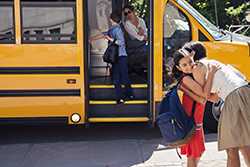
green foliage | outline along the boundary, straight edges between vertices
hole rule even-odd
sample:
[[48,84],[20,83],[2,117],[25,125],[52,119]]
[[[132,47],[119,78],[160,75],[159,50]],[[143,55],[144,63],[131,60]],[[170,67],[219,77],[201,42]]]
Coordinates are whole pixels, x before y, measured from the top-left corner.
[[[215,6],[215,2],[217,7],[218,21],[218,26],[223,29],[228,29],[230,25],[244,25],[248,24],[245,19],[245,14],[246,10],[250,9],[250,2],[244,2],[244,0],[239,1],[229,0],[188,0],[190,4],[204,16],[214,24],[216,25]],[[249,34],[250,32],[248,32],[248,36]]]
[[198,1],[195,3],[191,5],[196,9],[204,16],[214,24],[216,24],[213,5],[211,3],[210,4],[208,0],[204,0],[202,1]]
[[145,17],[149,16],[149,0],[129,0],[129,2],[128,0],[129,4],[133,5],[135,8],[137,12],[138,16],[142,17],[143,18],[147,18]]
[[225,10],[228,16],[232,19],[232,23],[237,24],[247,24],[245,18],[244,20],[245,14],[246,11],[248,11],[246,10],[250,8],[250,2],[246,3],[244,3],[238,6],[239,7],[234,7],[232,6],[226,9]]

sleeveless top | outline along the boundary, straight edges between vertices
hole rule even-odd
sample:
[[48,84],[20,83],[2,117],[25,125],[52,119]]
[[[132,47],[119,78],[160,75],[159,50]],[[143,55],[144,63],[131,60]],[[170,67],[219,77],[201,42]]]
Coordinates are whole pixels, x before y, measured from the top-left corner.
[[246,81],[246,77],[242,74],[236,69],[230,65],[226,65],[219,62],[215,60],[211,60],[203,59],[199,61],[206,66],[209,64],[214,65],[220,65],[221,67],[215,74],[213,79],[211,92],[213,93],[217,93],[219,97],[225,100],[228,95],[236,89],[243,86],[247,85],[249,83]]

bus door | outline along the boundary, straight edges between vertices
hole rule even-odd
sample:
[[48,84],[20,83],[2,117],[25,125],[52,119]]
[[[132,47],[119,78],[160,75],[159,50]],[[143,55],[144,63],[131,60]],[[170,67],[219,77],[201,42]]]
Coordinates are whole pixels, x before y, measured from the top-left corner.
[[[112,79],[112,66],[103,61],[102,57],[108,45],[107,39],[99,39],[86,45],[87,49],[86,66],[87,75],[88,77],[86,81],[88,88],[86,102],[86,113],[88,122],[146,122],[151,121],[151,112],[149,108],[149,104],[150,98],[149,94],[150,90],[150,84],[148,77],[150,73],[149,59],[146,60],[147,68],[138,70],[137,71],[133,68],[137,65],[132,63],[136,61],[132,54],[128,55],[129,76],[134,94],[135,98],[132,100],[128,100],[121,104],[117,104],[116,102],[114,85]],[[86,38],[105,32],[107,32],[110,27],[109,15],[110,15],[112,11],[118,11],[122,12],[122,8],[127,2],[123,0],[87,0],[85,5],[87,5],[87,23],[85,27]],[[149,52],[148,54],[142,56],[150,56]],[[88,42],[88,39],[84,40]]]

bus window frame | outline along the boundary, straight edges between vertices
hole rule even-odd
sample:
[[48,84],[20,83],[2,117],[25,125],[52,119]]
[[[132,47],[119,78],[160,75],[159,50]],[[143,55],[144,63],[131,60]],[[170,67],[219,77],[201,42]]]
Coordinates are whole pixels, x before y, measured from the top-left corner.
[[[189,4],[189,3],[182,0],[176,0],[176,2],[174,3],[178,4],[178,6],[188,13],[200,26],[205,31],[207,32],[208,36],[204,34],[209,40],[213,40],[218,41],[222,40],[225,36],[220,36],[221,37],[215,38],[215,37],[201,22],[199,18],[198,19],[195,15],[194,16],[192,12],[189,12],[193,9],[188,9],[183,5],[179,2],[182,1],[184,3],[186,3],[192,7],[197,13],[199,13],[200,16],[201,14],[201,17],[204,17],[200,19],[204,19],[212,25],[217,28],[217,31],[218,29],[217,34],[219,31],[220,34],[222,35],[224,34],[220,33],[219,30],[219,28],[217,27],[212,23],[205,17],[199,12]],[[201,32],[205,33],[200,29],[200,28],[199,28]]]
[[[12,13],[13,25],[12,29],[13,27],[12,31],[14,33],[10,36],[14,38],[11,40],[3,40],[1,41],[0,39],[0,44],[15,44],[16,42],[16,37],[15,24],[15,20],[16,22],[15,17],[15,11],[14,0],[11,1],[13,2],[9,1],[3,1],[1,2],[0,0],[0,4],[3,8],[4,6],[11,7],[12,7]],[[3,35],[4,37],[4,34],[3,34],[1,35],[0,33],[0,37]],[[9,36],[8,34],[7,36]]]
[[[57,2],[55,1],[35,1],[37,2],[31,1],[24,1],[20,0],[20,8],[21,32],[21,43],[24,44],[77,44],[77,20],[77,0],[74,1],[76,2],[64,1]],[[24,40],[25,35],[24,32],[25,32],[23,29],[23,7],[38,7],[42,8],[47,7],[47,8],[54,7],[69,7],[73,8],[74,12],[74,28],[75,34],[58,34],[60,35],[46,34],[45,34],[39,36],[43,38],[48,37],[52,37],[54,36],[59,38],[64,37],[74,37],[74,40]],[[37,37],[37,35],[35,34],[31,34],[27,37]]]
[[[169,2],[170,3],[175,7],[177,7],[175,8],[179,11],[178,12],[182,13],[184,17],[185,17],[188,22],[188,24],[190,28],[190,36],[189,43],[192,39],[193,35],[192,30],[193,32],[193,27],[189,18],[185,12],[183,11],[171,1],[167,1],[165,4],[164,12],[165,12],[166,6]],[[163,25],[163,32],[164,30],[164,23]],[[163,34],[163,40],[165,38]]]

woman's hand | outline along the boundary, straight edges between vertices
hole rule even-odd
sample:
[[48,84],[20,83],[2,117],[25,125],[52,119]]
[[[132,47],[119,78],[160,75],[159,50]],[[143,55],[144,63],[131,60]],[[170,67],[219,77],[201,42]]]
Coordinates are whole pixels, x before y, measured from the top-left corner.
[[138,28],[139,32],[138,30],[138,35],[143,36],[145,32],[144,32],[143,28],[140,27]]
[[208,64],[208,72],[212,74],[215,74],[220,68],[221,70],[221,66],[219,65],[214,65]]

